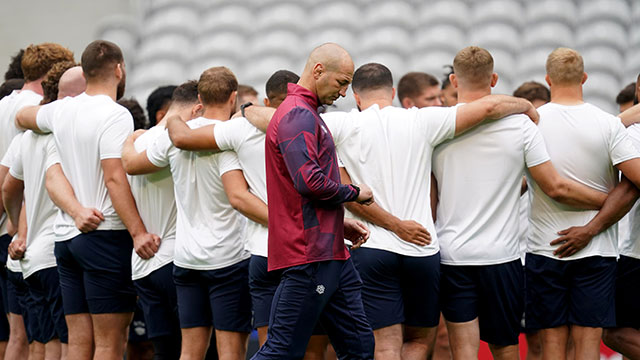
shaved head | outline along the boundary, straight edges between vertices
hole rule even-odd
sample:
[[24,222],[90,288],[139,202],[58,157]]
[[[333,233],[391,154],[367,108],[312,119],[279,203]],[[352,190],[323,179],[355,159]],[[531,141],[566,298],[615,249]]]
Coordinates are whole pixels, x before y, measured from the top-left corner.
[[71,68],[64,72],[59,81],[58,89],[58,99],[62,99],[68,96],[74,97],[80,94],[85,91],[86,87],[86,81],[84,77],[83,71],[81,66],[76,66]]
[[346,95],[346,90],[352,79],[354,71],[354,64],[352,59],[348,52],[340,46],[334,43],[326,43],[317,47],[311,52],[300,80],[299,84],[315,93],[318,97],[321,104],[331,104],[340,97]]

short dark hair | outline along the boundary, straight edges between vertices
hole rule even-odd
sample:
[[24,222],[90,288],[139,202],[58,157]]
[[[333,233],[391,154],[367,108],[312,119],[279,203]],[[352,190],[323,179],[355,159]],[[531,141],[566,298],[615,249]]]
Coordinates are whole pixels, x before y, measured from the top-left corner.
[[369,63],[359,67],[354,73],[352,83],[353,92],[359,92],[371,90],[376,90],[386,88],[393,88],[393,81],[391,71],[384,65],[377,63]]
[[127,108],[131,114],[133,118],[134,130],[145,129],[147,124],[147,119],[143,110],[138,101],[133,98],[124,99],[124,98],[117,101],[117,103]]
[[419,96],[428,87],[438,86],[439,84],[438,80],[432,75],[422,72],[409,72],[401,78],[398,84],[398,97],[401,102],[406,97],[413,98]]
[[288,70],[278,70],[267,80],[265,88],[267,98],[271,101],[277,97],[282,95],[286,95],[288,91],[287,89],[289,83],[296,83],[299,81],[300,77],[296,74]]
[[209,68],[201,74],[198,83],[198,93],[200,96],[203,105],[217,105],[226,102],[230,97],[232,93],[238,89],[238,83],[234,74],[227,68],[223,66]]
[[192,104],[198,102],[198,82],[195,80],[190,80],[176,87],[172,94],[171,101],[172,103],[185,104]]
[[105,40],[95,40],[86,47],[82,54],[81,63],[84,75],[87,80],[104,77],[108,72],[110,67],[124,62],[122,51],[116,44]]
[[59,44],[53,43],[43,43],[36,45],[31,45],[26,48],[21,61],[22,71],[26,82],[33,81],[44,77],[54,64],[61,61],[73,61],[74,57],[73,52]]
[[10,94],[15,90],[19,90],[23,87],[24,83],[24,79],[18,78],[15,78],[7,80],[1,85],[0,86],[0,99]]
[[51,102],[57,100],[58,96],[58,89],[59,81],[63,74],[69,69],[78,65],[72,61],[62,61],[62,62],[55,63],[47,73],[44,79],[41,83],[43,91],[43,98],[40,104],[46,104]]
[[548,88],[542,84],[538,82],[532,81],[528,81],[521,85],[514,91],[513,96],[526,99],[532,102],[535,100],[541,100],[546,102],[550,102],[550,92]]
[[24,56],[24,49],[20,49],[11,59],[9,66],[7,70],[4,75],[5,81],[11,79],[24,79],[24,76],[21,65],[23,54]]
[[453,66],[451,65],[445,65],[444,68],[447,69],[444,75],[444,77],[442,81],[441,89],[443,90],[449,86],[450,85],[451,85],[450,79],[450,75],[454,73]]
[[619,105],[630,102],[633,102],[635,98],[636,84],[634,81],[623,88],[619,93],[616,98],[616,103]]
[[167,85],[156,88],[148,97],[146,107],[149,120],[151,126],[154,126],[156,122],[156,113],[164,107],[169,105],[171,101],[174,92],[177,86],[173,85]]

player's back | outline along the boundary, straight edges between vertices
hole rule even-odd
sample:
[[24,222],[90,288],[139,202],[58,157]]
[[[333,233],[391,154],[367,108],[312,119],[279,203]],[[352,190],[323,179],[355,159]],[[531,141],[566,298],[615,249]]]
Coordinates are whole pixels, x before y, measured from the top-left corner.
[[468,265],[484,265],[504,263],[520,258],[518,237],[519,225],[519,202],[522,179],[525,168],[538,165],[549,160],[548,156],[544,150],[544,143],[535,125],[525,115],[513,115],[497,121],[482,124],[455,138],[439,145],[435,150],[433,158],[433,171],[438,183],[438,202],[436,228],[441,244],[441,260],[443,264]]
[[1,99],[0,100],[0,157],[2,157],[7,150],[12,140],[20,131],[15,124],[15,117],[18,111],[25,106],[38,105],[42,98],[42,96],[30,90],[15,90],[10,94]]
[[[537,109],[540,115],[539,128],[544,137],[549,154],[558,172],[563,176],[581,183],[597,190],[608,192],[618,183],[618,175],[613,165],[630,159],[635,152],[628,149],[633,147],[619,119],[588,103],[571,106],[549,103]],[[597,211],[593,210],[579,210],[559,203],[546,196],[534,181],[530,181],[531,211],[528,251],[534,253],[551,257],[553,249],[548,243],[557,237],[557,232],[570,227],[584,225],[594,217]],[[573,259],[592,255],[617,256],[617,224],[598,235],[580,252],[566,259]]]

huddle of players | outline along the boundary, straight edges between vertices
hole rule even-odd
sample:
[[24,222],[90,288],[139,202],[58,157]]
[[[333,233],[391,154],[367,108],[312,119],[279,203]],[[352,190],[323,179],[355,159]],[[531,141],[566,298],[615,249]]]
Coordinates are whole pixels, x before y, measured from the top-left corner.
[[[458,91],[458,106],[400,109],[391,105],[395,94],[390,71],[381,64],[366,64],[354,71],[352,84],[359,111],[326,113],[321,116],[334,140],[341,163],[342,183],[369,184],[377,201],[369,206],[347,202],[347,210],[367,223],[371,238],[351,254],[363,281],[362,302],[375,338],[376,359],[423,358],[431,351],[441,308],[446,319],[454,358],[475,358],[480,338],[487,341],[496,358],[516,358],[521,316],[526,307],[526,327],[542,330],[543,353],[549,358],[564,358],[570,325],[577,358],[594,358],[603,327],[615,327],[614,302],[616,263],[615,223],[637,199],[638,155],[620,120],[582,102],[583,64],[577,52],[560,48],[551,54],[546,64],[553,102],[541,108],[539,127],[520,112],[539,120],[530,102],[489,93],[497,80],[489,52],[470,46],[457,53],[450,82]],[[125,70],[122,55],[116,44],[96,40],[83,51],[82,65],[87,84],[85,93],[39,107],[27,100],[9,117],[27,131],[16,136],[1,162],[10,171],[2,191],[10,222],[23,224],[11,247],[26,250],[19,266],[26,279],[36,278],[43,289],[43,302],[51,309],[57,337],[65,343],[61,305],[68,325],[69,358],[121,356],[137,293],[140,299],[157,358],[204,358],[214,328],[220,358],[244,359],[248,332],[257,327],[261,344],[266,341],[272,299],[279,282],[279,272],[267,272],[267,209],[264,134],[271,112],[243,106],[243,117],[229,120],[236,107],[237,80],[226,67],[207,69],[198,80],[179,85],[164,119],[146,133],[133,133],[130,113],[114,102],[124,91]],[[526,297],[518,241],[518,206],[523,172],[527,174],[531,204],[531,224],[526,265]],[[299,80],[292,72],[278,71],[267,81],[267,106],[276,108],[286,95],[287,84]],[[327,337],[317,328],[306,356],[322,356]],[[48,259],[36,275],[28,274],[29,255],[39,253]],[[558,231],[585,224],[563,233],[561,250],[551,244]],[[631,320],[630,309],[618,307],[619,319]],[[626,254],[630,267],[637,267],[633,251]],[[615,165],[625,176],[619,186]],[[26,212],[21,217],[22,185]],[[639,327],[619,322],[618,327]]]

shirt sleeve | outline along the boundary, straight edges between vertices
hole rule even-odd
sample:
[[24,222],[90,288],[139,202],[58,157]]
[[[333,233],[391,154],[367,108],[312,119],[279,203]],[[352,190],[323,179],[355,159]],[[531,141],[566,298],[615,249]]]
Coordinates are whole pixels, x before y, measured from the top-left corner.
[[38,128],[41,132],[48,133],[53,131],[53,121],[55,112],[57,108],[64,100],[58,100],[44,105],[40,107],[36,115],[36,124]]
[[107,124],[100,137],[99,144],[100,160],[119,158],[121,158],[121,156],[123,145],[128,136],[133,133],[133,120],[131,114],[124,108],[116,112],[107,122]]
[[443,142],[454,137],[455,133],[457,107],[426,107],[409,111],[417,111],[417,119],[419,122],[419,128],[423,131],[427,141],[434,147]]
[[635,124],[627,128],[627,132],[632,143],[639,152],[640,150],[640,124]]
[[216,143],[221,151],[231,150],[235,150],[237,151],[241,143],[242,139],[246,134],[248,129],[244,125],[249,122],[244,118],[237,118],[216,124],[213,130]]
[[48,140],[47,138],[46,150],[45,169],[47,169],[52,166],[58,163],[60,163],[60,159],[55,142],[52,136],[49,136]]
[[220,177],[227,172],[234,170],[240,170],[242,169],[239,162],[237,155],[234,151],[226,151],[218,154],[218,164],[220,173]]
[[15,157],[19,154],[20,150],[21,137],[23,133],[18,133],[12,140],[6,152],[0,161],[0,165],[4,166],[10,169],[15,161]]
[[334,140],[336,147],[339,147],[342,143],[350,134],[350,123],[348,119],[348,113],[344,112],[336,111],[338,112],[333,112],[321,114],[321,118],[325,123],[331,133]]
[[524,143],[524,157],[527,168],[530,168],[546,162],[550,160],[543,137],[538,128],[535,124],[527,119],[523,119]]
[[330,204],[336,205],[344,202],[356,200],[357,196],[356,190],[351,185],[344,185],[332,180],[323,171],[318,162],[319,157],[318,140],[316,133],[317,124],[314,116],[309,110],[302,108],[293,108],[280,121],[277,134],[277,142],[283,157],[294,186],[302,196],[315,200],[325,201]]
[[612,116],[610,123],[610,129],[609,154],[611,161],[614,166],[628,160],[635,158],[640,157],[640,154],[633,144],[627,131],[619,120]]
[[169,165],[169,152],[173,145],[167,131],[165,129],[164,133],[157,137],[153,143],[147,148],[146,153],[148,160],[155,166],[161,168],[165,167]]
[[[12,159],[7,161],[10,165],[9,173],[16,179],[24,181],[24,170],[22,158],[22,150],[21,141],[18,141],[18,143],[14,150],[16,152],[12,154]],[[11,150],[11,147],[8,149]],[[9,153],[9,151],[6,152]],[[4,158],[3,161],[4,163]]]

